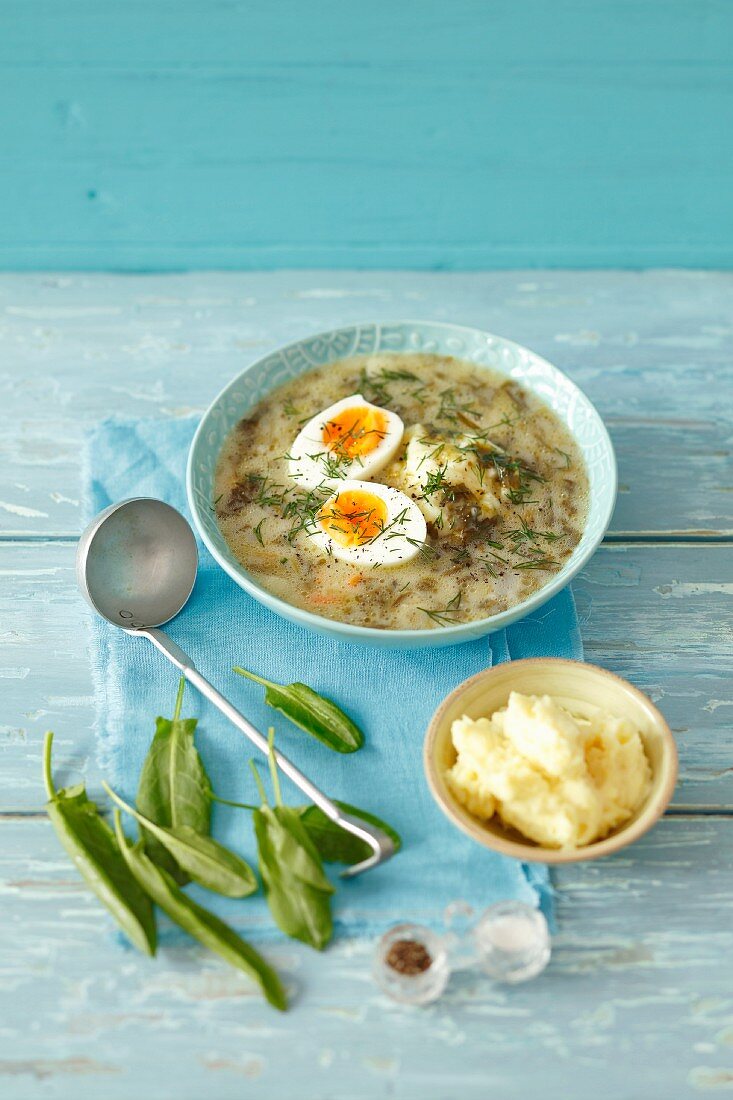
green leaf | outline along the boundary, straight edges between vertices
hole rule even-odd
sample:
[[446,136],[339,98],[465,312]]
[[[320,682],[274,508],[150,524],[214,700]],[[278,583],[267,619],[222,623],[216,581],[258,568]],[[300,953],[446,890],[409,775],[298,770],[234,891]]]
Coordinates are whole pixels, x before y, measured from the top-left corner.
[[257,879],[249,865],[237,855],[210,837],[197,834],[191,826],[185,825],[168,828],[160,827],[132,807],[111,790],[107,784],[102,785],[117,805],[128,812],[166,848],[174,858],[178,866],[199,884],[217,893],[230,897],[245,897],[257,890]]
[[274,920],[283,932],[319,950],[329,942],[333,930],[330,906],[330,898],[333,888],[323,873],[318,854],[294,810],[280,806],[272,808],[265,804],[252,814],[258,846],[259,865],[268,904]]
[[128,869],[113,832],[100,815],[97,805],[88,798],[83,784],[67,790],[55,790],[51,773],[51,754],[53,735],[50,731],[46,736],[44,746],[44,773],[49,800],[46,804],[46,810],[61,843],[90,888],[109,911],[130,941],[140,950],[149,955],[154,955],[156,948],[156,931],[154,913],[150,901]]
[[343,753],[353,753],[362,746],[364,739],[363,731],[336,704],[304,684],[298,682],[288,685],[279,685],[266,680],[236,665],[235,672],[266,687],[265,700],[268,705],[280,711],[296,725],[334,750]]
[[272,811],[281,828],[275,832],[274,839],[279,858],[288,865],[290,872],[301,881],[325,893],[334,893],[334,888],[323,870],[321,858],[296,809],[279,804]]
[[[322,810],[313,804],[309,804],[296,810],[322,860],[326,862],[335,862],[351,865],[362,861],[372,855],[372,850],[366,842],[343,829],[325,815]],[[397,853],[402,845],[401,837],[393,828],[377,816],[343,802],[335,800],[338,807],[343,811],[379,828],[391,838]]]
[[[194,743],[194,735],[197,724],[196,719],[179,719],[184,682],[182,678],[173,721],[158,717],[156,721],[156,731],[141,772],[136,799],[137,808],[147,819],[164,828],[188,825],[203,836],[210,832],[211,784]],[[180,869],[171,853],[149,830],[143,830],[143,836],[147,852],[155,862],[164,867],[182,885],[189,877]]]
[[260,988],[270,1004],[283,1012],[287,1006],[286,993],[277,974],[257,951],[221,920],[185,895],[166,871],[156,866],[146,854],[141,843],[131,846],[123,834],[119,812],[115,812],[115,828],[120,849],[129,869],[139,884],[170,918],[196,940],[234,967],[248,975]]

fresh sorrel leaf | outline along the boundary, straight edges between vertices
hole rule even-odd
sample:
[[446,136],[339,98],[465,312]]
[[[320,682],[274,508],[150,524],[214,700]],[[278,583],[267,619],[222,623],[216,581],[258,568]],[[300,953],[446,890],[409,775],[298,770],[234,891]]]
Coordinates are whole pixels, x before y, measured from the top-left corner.
[[191,879],[214,892],[230,897],[245,897],[257,890],[257,880],[253,871],[245,861],[210,837],[199,835],[188,825],[165,828],[159,826],[133,808],[111,790],[107,784],[102,785],[116,804],[136,818],[141,827],[150,832],[173,856],[177,864]]
[[[301,821],[305,827],[322,860],[326,862],[335,862],[351,865],[360,862],[372,855],[372,850],[366,842],[343,829],[329,818],[321,809],[312,804],[296,808]],[[380,829],[392,839],[396,852],[402,847],[401,837],[392,827],[375,815],[341,801],[334,800],[341,810]]]
[[277,685],[236,665],[235,672],[266,687],[265,700],[268,705],[280,711],[295,724],[334,750],[343,753],[351,753],[360,748],[364,740],[363,732],[334,702],[316,692],[308,686],[298,682],[288,685]]
[[[196,719],[180,719],[180,711],[185,680],[181,679],[174,717],[171,721],[158,716],[156,720],[156,731],[141,772],[136,799],[138,811],[155,824],[164,828],[188,826],[201,835],[208,835],[210,827],[211,784],[194,743],[194,735],[197,724]],[[165,868],[181,885],[188,881],[188,877],[177,864],[172,853],[147,829],[143,834],[146,850],[153,860]]]
[[[316,868],[318,855],[309,843],[304,849],[290,827],[291,823],[276,813],[284,807],[273,808],[264,805],[253,813],[254,830],[257,839],[260,871],[269,908],[278,927],[289,936],[320,950],[329,942],[333,931],[330,907],[330,898],[333,888],[328,882],[328,890],[313,884],[312,879],[320,880]],[[286,863],[286,858],[292,859],[294,851],[300,857]]]
[[302,882],[322,892],[329,894],[334,893],[334,888],[323,870],[322,860],[296,809],[286,806],[280,805],[271,810],[280,827],[272,835],[278,857],[287,866],[290,873]]
[[88,799],[83,783],[67,790],[56,790],[52,780],[51,757],[53,734],[48,732],[44,744],[44,774],[48,800],[46,810],[61,843],[90,888],[110,912],[132,943],[146,954],[154,955],[156,947],[156,929],[153,909],[149,899],[130,872],[111,829],[101,816],[95,803]]
[[137,882],[171,919],[201,944],[217,954],[229,964],[248,975],[260,988],[270,1004],[283,1012],[287,1006],[286,993],[277,974],[256,950],[239,937],[237,933],[216,916],[194,902],[183,893],[169,874],[159,867],[147,856],[141,843],[130,845],[123,834],[119,812],[115,812],[115,828],[120,849],[129,869]]

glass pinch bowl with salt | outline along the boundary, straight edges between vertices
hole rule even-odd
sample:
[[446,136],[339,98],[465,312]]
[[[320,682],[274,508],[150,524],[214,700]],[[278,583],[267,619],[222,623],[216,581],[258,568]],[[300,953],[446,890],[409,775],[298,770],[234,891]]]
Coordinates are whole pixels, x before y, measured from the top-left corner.
[[462,901],[453,902],[446,908],[444,916],[445,929],[442,933],[418,924],[404,923],[392,927],[378,941],[373,961],[373,978],[388,997],[402,1004],[427,1005],[442,997],[453,972],[466,971],[481,972],[494,982],[517,984],[534,978],[546,968],[551,954],[551,940],[547,922],[541,911],[519,901],[507,900],[491,905],[476,918],[472,907]]

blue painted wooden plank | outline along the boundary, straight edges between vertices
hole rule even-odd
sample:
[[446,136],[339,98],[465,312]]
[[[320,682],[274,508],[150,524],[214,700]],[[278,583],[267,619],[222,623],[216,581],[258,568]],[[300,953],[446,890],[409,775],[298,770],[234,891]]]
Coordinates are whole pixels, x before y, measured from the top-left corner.
[[[668,817],[645,840],[616,858],[560,871],[560,932],[552,965],[542,980],[511,991],[476,981],[455,983],[442,1003],[424,1013],[397,1009],[377,994],[368,976],[371,943],[341,942],[323,958],[285,941],[267,949],[296,994],[294,1013],[277,1019],[251,996],[244,981],[194,949],[166,949],[155,963],[122,951],[110,935],[108,919],[79,883],[43,817],[0,813],[0,1092],[11,1100],[74,1096],[113,1100],[154,1093],[163,1100],[247,1096],[278,1100],[293,1094],[361,1100],[500,1096],[512,1100],[540,1094],[552,1100],[598,1092],[600,1078],[611,1096],[680,1096],[729,1088],[733,1079],[729,911],[732,879],[728,715],[731,678],[730,559],[727,545],[613,545],[599,551],[577,587],[588,656],[631,677],[652,694],[673,724],[682,752],[681,795],[724,817]],[[629,477],[627,514],[635,523],[652,514],[670,531],[681,515],[725,517],[714,495],[725,487],[730,277],[675,273],[644,275],[306,276],[285,274],[262,277],[205,275],[149,280],[45,276],[0,282],[3,428],[0,451],[13,522],[59,532],[55,508],[75,527],[79,425],[112,409],[179,416],[191,394],[199,401],[217,370],[224,380],[249,356],[277,340],[375,312],[390,316],[423,310],[496,328],[508,320],[513,334],[562,362],[601,405],[619,439]],[[0,678],[2,685],[0,808],[32,811],[39,806],[39,734],[55,724],[65,762],[98,782],[90,760],[92,712],[87,657],[68,639],[81,637],[81,607],[72,582],[72,544],[0,544]],[[654,478],[644,496],[651,454]]]
[[0,897],[4,930],[0,946],[0,1090],[5,1100],[77,1097],[82,1100],[128,1100],[132,1096],[177,1100],[248,1098],[252,1100],[387,1100],[466,1100],[586,1097],[683,1098],[731,1086],[733,934],[726,916],[733,901],[733,819],[667,819],[637,845],[615,858],[561,869],[558,875],[560,929],[551,966],[540,979],[519,988],[495,986],[482,979],[455,980],[442,1001],[426,1010],[401,1009],[380,995],[369,977],[371,942],[342,940],[321,956],[287,940],[266,947],[295,997],[291,1012],[281,1017],[261,1003],[244,978],[193,946],[163,947],[156,961],[122,949],[113,937],[108,917],[83,887],[44,819],[0,821]]
[[277,344],[318,330],[374,316],[388,319],[418,316],[474,324],[528,344],[566,370],[599,406],[617,446],[621,494],[611,529],[617,533],[733,532],[733,499],[730,474],[731,428],[725,397],[733,388],[733,275],[692,272],[609,273],[519,272],[472,275],[428,273],[286,273],[127,277],[101,276],[0,276],[0,531],[6,534],[75,534],[80,528],[79,453],[84,427],[113,411],[126,416],[171,416],[204,409],[216,392],[252,359]]
[[[192,67],[239,66],[243,61],[266,66],[275,59],[284,65],[296,65],[307,57],[313,65],[324,64],[335,55],[350,65],[424,63],[427,52],[440,55],[446,65],[487,62],[483,32],[487,6],[482,0],[461,0],[448,11],[435,0],[409,0],[389,11],[380,1],[361,10],[358,19],[337,0],[325,0],[305,19],[296,4],[281,0],[277,5],[260,2],[240,4],[225,0],[132,0],[117,10],[100,0],[74,0],[64,12],[54,0],[32,0],[33,11],[45,33],[24,16],[28,0],[3,0],[2,8],[8,22],[8,33],[0,43],[0,61],[27,66],[46,58],[54,67],[83,64],[91,68],[176,68],[185,61]],[[669,0],[662,6],[655,0],[596,0],[591,17],[583,0],[557,0],[550,20],[544,0],[498,0],[489,7],[495,57],[519,56],[529,64],[549,64],[586,58],[605,63],[673,62],[686,55],[692,38],[701,62],[712,64],[730,60],[729,43],[717,33],[728,9],[726,0],[705,0],[693,6],[685,0]],[[145,16],[159,27],[164,34],[140,33]],[[83,21],[84,35],[79,35],[74,20]]]
[[730,265],[733,261],[733,225],[727,201],[733,175],[731,117],[733,8],[719,0],[631,3],[620,0],[496,3],[458,0],[447,10],[442,0],[397,5],[377,0],[364,11],[329,0],[313,9],[289,0],[260,5],[198,2],[113,5],[97,0],[64,6],[6,0],[0,7],[0,98],[15,108],[0,112],[0,146],[12,150],[0,178],[0,260],[4,267],[140,268],[322,266],[420,267]]
[[[680,751],[680,778],[675,796],[677,805],[733,809],[730,718],[733,713],[733,636],[730,627],[733,604],[733,558],[727,545],[615,545],[602,547],[574,586],[587,659],[620,673],[649,693],[665,714],[676,735]],[[58,753],[72,770],[86,775],[96,791],[100,777],[94,758],[92,683],[84,640],[86,611],[76,589],[73,567],[74,544],[0,542],[0,681],[3,706],[0,716],[0,811],[37,810],[43,799],[40,761],[43,732],[50,727],[56,730]],[[425,731],[415,728],[414,737],[421,739]]]

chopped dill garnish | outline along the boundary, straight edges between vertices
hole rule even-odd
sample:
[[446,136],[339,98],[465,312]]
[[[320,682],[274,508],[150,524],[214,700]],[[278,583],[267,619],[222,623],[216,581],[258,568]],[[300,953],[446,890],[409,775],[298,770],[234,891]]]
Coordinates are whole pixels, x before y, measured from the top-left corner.
[[403,534],[403,530],[395,530],[396,527],[404,527],[409,508],[405,508],[388,524],[384,526],[369,540],[373,542],[383,537],[387,540],[397,537],[399,537]]
[[520,562],[514,564],[513,568],[517,570],[544,570],[556,567],[561,563],[548,558],[533,558],[528,560]]
[[318,458],[323,468],[325,477],[333,479],[345,479],[348,471],[344,468],[350,464],[349,460],[328,451],[309,457]]
[[469,414],[480,415],[480,411],[470,403],[462,403],[457,399],[455,391],[451,387],[440,392],[440,406],[436,414],[436,419],[448,421],[452,423],[462,422],[475,429],[477,425],[466,419]]
[[450,625],[461,621],[460,616],[460,611],[462,596],[460,589],[455,596],[446,605],[443,609],[436,610],[419,607],[418,610],[425,614],[438,625]]
[[464,444],[457,447],[464,454],[473,454],[476,459],[477,476],[481,485],[485,475],[481,470],[492,468],[512,504],[520,505],[538,502],[529,500],[532,489],[532,483],[543,483],[547,480],[534,469],[513,457],[488,437],[488,431],[469,436]]
[[504,557],[495,551],[488,551],[488,556],[494,560],[500,562],[501,564],[508,565],[509,563],[508,559]]
[[426,561],[434,560],[438,555],[437,550],[426,542],[422,542],[414,538],[405,535],[405,541],[411,545],[417,547],[420,554]]
[[260,545],[264,547],[264,544],[261,530],[264,521],[264,517],[253,529],[254,534],[260,544]]
[[429,472],[422,486],[422,496],[426,499],[441,490],[447,494],[446,486],[448,486],[445,475],[449,465],[447,463],[434,470]]
[[517,489],[508,489],[508,496],[511,503],[515,505],[522,506],[529,504],[539,504],[539,500],[533,499],[525,495],[532,490],[523,488]]
[[[418,464],[417,469],[419,470],[422,465],[425,462],[439,457],[445,448],[445,442],[441,442],[431,451],[423,455]],[[434,442],[433,440],[425,439],[421,439],[417,441],[423,445],[428,445]]]
[[496,452],[506,456],[507,453],[504,448],[498,444],[489,437],[489,429],[482,431],[477,429],[469,434],[464,432],[463,436],[465,443],[456,442],[457,449],[464,453],[473,453],[478,459],[488,463],[488,458],[492,452]]
[[366,368],[362,368],[358,381],[358,389],[374,403],[381,406],[389,405],[393,399],[387,384],[391,382],[419,382],[418,377],[411,372],[404,370],[383,368],[376,372],[371,373],[367,372]]
[[283,503],[288,491],[286,487],[280,484],[272,482],[268,478],[261,475],[249,474],[249,478],[253,484],[259,484],[259,489],[257,494],[254,498],[255,502],[261,506],[280,507]]
[[515,552],[521,552],[522,548],[528,545],[536,546],[540,539],[550,542],[556,541],[562,537],[562,536],[550,531],[543,531],[533,530],[521,516],[519,522],[520,526],[516,529],[506,530],[503,533],[513,544]]
[[291,520],[291,526],[286,536],[288,542],[292,543],[298,533],[304,531],[310,535],[314,534],[316,529],[316,520],[319,512],[329,497],[333,495],[333,491],[331,487],[323,483],[315,489],[305,489],[298,487],[291,490],[289,498],[283,498],[279,503],[282,508],[281,514],[283,518]]
[[553,451],[554,451],[565,459],[565,465],[557,467],[559,469],[569,469],[571,466],[571,455],[568,453],[557,447],[553,447]]
[[388,381],[419,381],[418,377],[412,372],[404,370],[391,370],[383,367],[380,371],[377,377],[381,380]]
[[506,490],[511,504],[520,505],[538,502],[529,500],[529,495],[532,491],[532,483],[544,483],[546,479],[535,470],[503,452],[485,452],[486,456],[485,461],[493,466],[502,486]]
[[487,432],[500,427],[511,427],[521,419],[521,414],[518,414],[513,417],[510,417],[505,413],[498,422],[489,426]]

